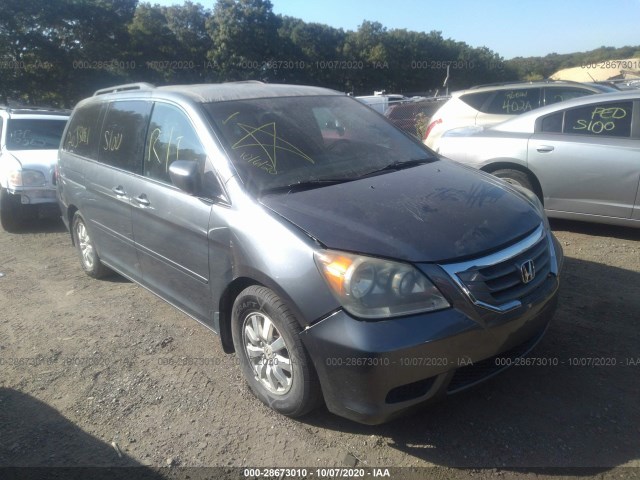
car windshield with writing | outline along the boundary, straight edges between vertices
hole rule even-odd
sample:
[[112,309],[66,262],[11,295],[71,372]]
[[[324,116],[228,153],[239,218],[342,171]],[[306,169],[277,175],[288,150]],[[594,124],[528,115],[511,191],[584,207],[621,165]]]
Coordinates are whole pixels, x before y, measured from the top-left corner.
[[304,186],[314,188],[360,178],[373,172],[384,171],[385,167],[393,164],[395,170],[402,168],[402,163],[407,162],[407,167],[437,159],[422,144],[411,140],[373,111],[347,96],[312,96],[308,97],[282,97],[209,103],[206,108],[243,182],[252,193],[259,195]]
[[11,119],[7,124],[6,146],[8,150],[37,150],[58,149],[63,131],[66,124],[66,120],[16,119]]

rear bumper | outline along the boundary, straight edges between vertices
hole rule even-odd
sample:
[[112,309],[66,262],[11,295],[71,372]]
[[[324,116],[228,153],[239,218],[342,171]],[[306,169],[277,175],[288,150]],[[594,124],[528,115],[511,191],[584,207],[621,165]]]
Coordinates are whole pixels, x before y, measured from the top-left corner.
[[540,288],[518,308],[508,312],[474,315],[469,304],[459,297],[453,303],[453,307],[442,311],[375,322],[360,321],[351,317],[343,311],[339,311],[302,332],[301,336],[317,370],[328,409],[338,415],[366,424],[382,423],[408,410],[463,390],[481,382],[508,368],[512,360],[526,355],[541,339],[549,324],[557,306],[558,277],[551,274]]

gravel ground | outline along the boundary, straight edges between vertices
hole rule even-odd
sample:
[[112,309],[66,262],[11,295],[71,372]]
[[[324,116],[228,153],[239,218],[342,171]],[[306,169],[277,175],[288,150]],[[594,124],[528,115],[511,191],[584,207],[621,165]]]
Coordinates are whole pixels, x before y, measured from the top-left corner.
[[[557,365],[516,367],[479,387],[382,426],[363,426],[335,416],[322,408],[301,420],[290,420],[271,411],[253,397],[244,383],[234,356],[223,354],[218,337],[153,295],[118,276],[96,281],[83,274],[64,228],[58,221],[39,221],[19,234],[0,233],[0,467],[130,466],[153,467],[159,476],[236,475],[244,479],[244,470],[196,469],[189,467],[306,467],[323,476],[315,467],[366,467],[392,468],[391,478],[410,477],[413,471],[398,467],[439,467],[415,472],[416,477],[455,478],[574,478],[578,475],[599,478],[640,478],[640,230],[566,222],[551,223],[567,254],[557,315],[546,336],[531,356],[557,360]],[[133,477],[148,471],[141,467]]]

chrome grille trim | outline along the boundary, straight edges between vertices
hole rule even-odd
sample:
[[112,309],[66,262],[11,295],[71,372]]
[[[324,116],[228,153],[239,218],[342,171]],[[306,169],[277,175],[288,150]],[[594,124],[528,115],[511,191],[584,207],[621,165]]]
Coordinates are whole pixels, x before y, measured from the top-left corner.
[[[494,311],[502,313],[521,307],[522,303],[519,299],[513,299],[502,302],[491,303],[475,296],[467,282],[471,284],[476,281],[465,280],[460,276],[472,276],[477,275],[481,277],[480,270],[494,267],[497,273],[491,277],[487,278],[488,282],[495,282],[497,278],[508,280],[500,271],[509,271],[509,266],[504,264],[510,260],[527,253],[530,249],[532,255],[539,260],[536,264],[536,269],[541,268],[540,273],[545,275],[552,274],[557,274],[557,269],[553,244],[542,223],[532,233],[522,240],[498,252],[479,258],[463,262],[439,265],[475,305]],[[486,283],[484,278],[477,282],[490,291],[492,290],[491,284]],[[518,284],[505,287],[514,289]]]

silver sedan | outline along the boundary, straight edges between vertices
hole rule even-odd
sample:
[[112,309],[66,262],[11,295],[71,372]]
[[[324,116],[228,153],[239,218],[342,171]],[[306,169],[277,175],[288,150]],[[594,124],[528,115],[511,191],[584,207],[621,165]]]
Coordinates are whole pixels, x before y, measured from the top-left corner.
[[582,97],[541,108],[489,128],[473,127],[450,130],[441,140],[438,150],[443,156],[493,174],[510,183],[522,186],[536,193],[542,202],[549,217],[565,218],[640,227],[640,90],[632,92],[622,92]]

